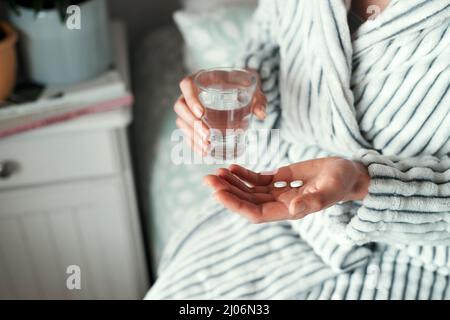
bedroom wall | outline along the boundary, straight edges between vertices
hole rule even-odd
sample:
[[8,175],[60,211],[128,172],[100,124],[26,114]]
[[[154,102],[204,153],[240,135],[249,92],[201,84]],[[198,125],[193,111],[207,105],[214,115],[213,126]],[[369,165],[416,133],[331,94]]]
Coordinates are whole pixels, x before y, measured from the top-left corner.
[[5,19],[6,17],[5,3],[2,0],[0,3],[0,19]]
[[126,22],[129,34],[130,47],[133,49],[138,45],[139,39],[149,31],[158,27],[172,22],[172,14],[180,5],[179,0],[108,0],[110,7],[110,13],[113,18],[120,18]]

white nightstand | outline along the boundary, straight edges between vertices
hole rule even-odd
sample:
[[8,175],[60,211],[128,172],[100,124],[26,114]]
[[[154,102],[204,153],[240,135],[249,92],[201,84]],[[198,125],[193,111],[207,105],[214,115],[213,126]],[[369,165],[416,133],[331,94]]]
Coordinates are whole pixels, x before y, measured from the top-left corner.
[[[142,236],[137,209],[129,155],[126,129],[131,119],[130,109],[123,109],[93,115],[0,140],[0,162],[13,164],[10,178],[0,178],[0,298],[115,299],[141,299],[149,286],[145,262]],[[69,276],[66,272],[70,265],[80,266],[81,275],[81,289],[68,289],[66,283]]]

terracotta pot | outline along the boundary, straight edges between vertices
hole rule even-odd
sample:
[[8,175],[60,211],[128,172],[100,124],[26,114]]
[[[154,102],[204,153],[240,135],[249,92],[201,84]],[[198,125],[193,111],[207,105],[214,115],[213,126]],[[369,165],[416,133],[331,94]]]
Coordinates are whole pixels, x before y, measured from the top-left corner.
[[18,36],[16,31],[12,27],[11,25],[4,21],[0,21],[0,28],[5,34],[5,38],[0,41],[0,101],[4,101],[9,95],[13,89],[16,81],[16,44]]

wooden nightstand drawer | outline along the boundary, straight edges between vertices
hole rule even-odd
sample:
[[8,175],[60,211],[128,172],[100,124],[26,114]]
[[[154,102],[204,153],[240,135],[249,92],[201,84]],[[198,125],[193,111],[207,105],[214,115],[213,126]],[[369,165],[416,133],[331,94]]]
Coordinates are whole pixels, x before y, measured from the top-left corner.
[[117,165],[114,161],[115,157],[114,140],[111,136],[111,132],[105,131],[87,131],[75,133],[71,132],[64,133],[21,137],[20,136],[0,141],[0,189],[68,180],[106,175],[116,172]]
[[[0,192],[0,245],[1,250],[0,269],[0,299],[141,299],[147,283],[142,276],[140,247],[136,246],[134,240],[139,230],[127,208],[120,178],[112,176],[104,179],[86,180]],[[68,265],[78,265],[81,271],[81,290],[68,290],[66,280],[69,276],[66,272]]]

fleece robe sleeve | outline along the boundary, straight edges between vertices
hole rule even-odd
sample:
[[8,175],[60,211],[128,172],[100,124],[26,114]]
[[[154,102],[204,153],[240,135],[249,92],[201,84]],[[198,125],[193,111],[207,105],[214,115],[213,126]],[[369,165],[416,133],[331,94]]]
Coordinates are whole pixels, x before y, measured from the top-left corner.
[[450,244],[450,156],[439,157],[425,156],[413,158],[402,158],[390,156],[384,156],[372,150],[360,150],[353,159],[367,166],[371,180],[368,194],[363,201],[355,216],[351,219],[347,227],[347,233],[356,243],[361,244],[373,241],[401,244],[438,245]]

